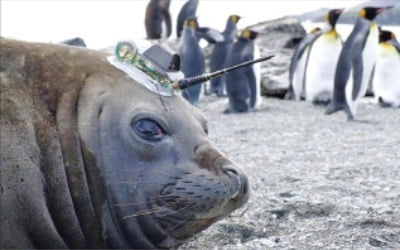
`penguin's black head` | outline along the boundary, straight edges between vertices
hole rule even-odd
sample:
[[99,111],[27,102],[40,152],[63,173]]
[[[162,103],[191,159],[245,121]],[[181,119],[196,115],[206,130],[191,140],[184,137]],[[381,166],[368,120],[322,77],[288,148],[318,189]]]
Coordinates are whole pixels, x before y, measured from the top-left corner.
[[331,9],[326,15],[326,21],[334,28],[339,17],[342,13],[344,9]]
[[250,40],[253,40],[257,38],[259,34],[260,33],[252,30],[246,29],[242,31],[240,37]]
[[198,26],[198,22],[196,17],[191,17],[193,18],[189,18],[184,21],[183,27],[189,27],[193,29],[196,29]]
[[382,43],[380,42],[385,42],[395,38],[395,34],[393,32],[386,30],[380,30],[379,37],[379,42]]
[[237,24],[241,17],[237,15],[230,15],[228,19],[228,21],[230,21],[236,24]]
[[372,21],[377,15],[381,13],[386,9],[390,8],[392,7],[383,7],[379,8],[375,7],[363,7],[359,12],[359,16],[361,17]]

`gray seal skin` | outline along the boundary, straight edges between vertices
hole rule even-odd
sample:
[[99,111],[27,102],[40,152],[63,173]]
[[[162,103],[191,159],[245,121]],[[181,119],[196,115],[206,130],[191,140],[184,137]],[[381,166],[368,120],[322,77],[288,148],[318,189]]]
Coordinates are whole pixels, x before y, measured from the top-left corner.
[[145,28],[148,39],[157,39],[166,38],[170,36],[172,31],[172,24],[171,17],[169,11],[170,0],[150,0],[150,1],[146,8],[145,17]]
[[199,1],[200,0],[188,0],[182,7],[178,15],[177,20],[177,27],[176,31],[177,33],[177,37],[180,38],[182,33],[184,21],[190,18],[192,18],[196,17],[196,13]]
[[199,110],[188,103],[179,95],[167,97],[157,95],[109,64],[106,53],[69,46],[23,42],[1,38],[0,65],[1,104],[0,109],[0,236],[0,248],[168,248],[177,247],[186,240],[239,207],[248,199],[249,193],[247,178],[231,161],[215,148],[207,136],[207,122]]

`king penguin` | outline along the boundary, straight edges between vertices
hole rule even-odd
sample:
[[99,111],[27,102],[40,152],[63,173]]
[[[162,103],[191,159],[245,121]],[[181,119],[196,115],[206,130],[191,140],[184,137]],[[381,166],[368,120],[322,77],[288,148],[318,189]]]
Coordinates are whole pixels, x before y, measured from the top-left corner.
[[324,32],[318,27],[311,30],[299,43],[296,47],[291,58],[289,69],[289,86],[288,91],[285,96],[285,100],[300,100],[305,97],[304,82],[304,77],[306,69],[309,53],[309,48],[312,43]]
[[[204,73],[205,69],[205,63],[203,54],[201,48],[198,43],[198,40],[195,33],[197,26],[197,22],[196,18],[190,18],[184,21],[182,34],[179,45],[179,52],[181,59],[181,70],[186,78],[200,75]],[[182,93],[183,97],[188,100],[191,104],[196,105],[198,104],[201,87],[201,84],[197,84],[186,89]]]
[[176,30],[178,39],[181,36],[184,21],[188,19],[196,16],[197,7],[198,7],[199,0],[188,0],[182,7],[178,15],[177,20],[177,30]]
[[165,38],[169,37],[172,31],[171,25],[171,19],[169,11],[170,0],[151,0],[147,6],[145,14],[145,28],[148,39],[158,39]]
[[[215,43],[213,50],[210,57],[210,71],[213,72],[221,69],[225,67],[226,60],[229,53],[231,51],[232,45],[236,36],[237,30],[237,24],[240,19],[239,15],[232,15],[228,18],[224,32],[222,33],[224,40],[220,42]],[[208,95],[215,94],[218,96],[224,96],[225,75],[224,76],[210,80],[210,87],[207,93]]]
[[390,31],[381,30],[380,33],[379,40],[378,57],[375,66],[375,70],[372,84],[376,99],[382,107],[400,107],[400,45],[396,38],[394,33]]
[[334,78],[335,70],[342,47],[343,43],[340,34],[336,31],[335,26],[338,19],[343,10],[344,9],[332,9],[324,16],[329,29],[313,41],[310,46],[309,56],[305,73],[304,83],[306,100],[314,103],[315,104],[323,104],[327,105],[331,99],[333,94]]
[[[249,111],[249,108],[254,109],[261,103],[260,84],[260,76],[256,69],[251,65],[236,70],[226,74],[226,89],[229,100],[229,106],[223,113],[245,112]],[[255,52],[254,41],[259,33],[251,30],[245,29],[241,33],[238,39],[233,45],[230,53],[226,61],[226,66],[228,67],[254,59]]]
[[361,97],[365,95],[367,88],[376,59],[377,55],[379,33],[377,24],[373,21],[378,14],[382,12],[385,8],[366,7],[359,10],[359,15],[349,36],[345,42],[341,51],[335,72],[333,97],[325,113],[330,114],[343,109],[347,116],[347,120],[354,120],[357,106]]

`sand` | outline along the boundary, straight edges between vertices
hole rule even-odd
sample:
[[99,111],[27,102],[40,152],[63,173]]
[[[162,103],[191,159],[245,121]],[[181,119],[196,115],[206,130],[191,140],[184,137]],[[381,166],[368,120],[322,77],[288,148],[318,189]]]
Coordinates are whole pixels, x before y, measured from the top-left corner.
[[259,110],[244,114],[222,115],[227,103],[227,98],[203,97],[199,106],[209,120],[209,134],[217,146],[246,172],[251,186],[251,197],[248,203],[228,217],[213,225],[185,244],[179,249],[358,249],[374,249],[378,247],[386,249],[400,249],[400,109],[387,109],[378,107],[371,99],[364,99],[359,107],[356,122],[348,122],[344,113],[339,112],[329,116],[323,114],[325,109],[306,102],[285,101],[273,98],[263,98],[263,103]]

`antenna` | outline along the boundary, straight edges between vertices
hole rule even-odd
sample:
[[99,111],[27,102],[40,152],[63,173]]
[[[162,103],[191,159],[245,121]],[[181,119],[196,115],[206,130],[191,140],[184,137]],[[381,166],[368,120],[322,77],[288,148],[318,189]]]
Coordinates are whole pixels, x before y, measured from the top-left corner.
[[202,83],[214,78],[220,77],[222,75],[226,73],[234,70],[240,68],[260,62],[268,60],[274,57],[274,55],[270,55],[270,56],[259,58],[258,59],[245,62],[220,70],[214,72],[188,78],[179,79],[172,84],[172,88],[175,89],[184,89],[194,85]]

